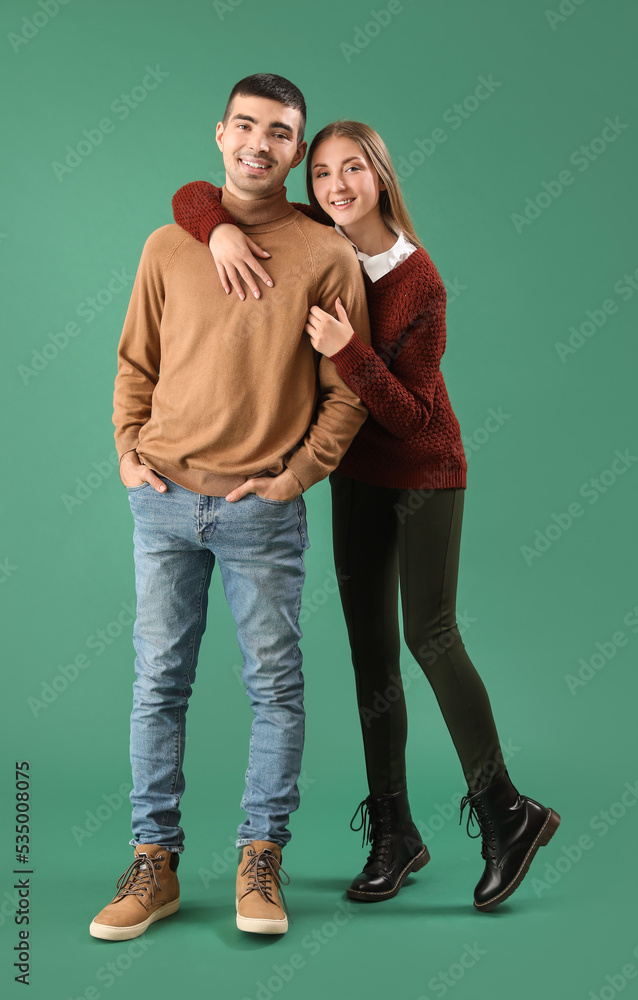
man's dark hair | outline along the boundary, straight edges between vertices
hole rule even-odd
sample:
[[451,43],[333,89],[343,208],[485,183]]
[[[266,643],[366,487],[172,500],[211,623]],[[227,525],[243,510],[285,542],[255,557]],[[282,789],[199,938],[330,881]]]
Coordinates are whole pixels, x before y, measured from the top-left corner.
[[246,77],[236,83],[231,92],[222,120],[225,127],[227,123],[231,106],[236,95],[261,97],[273,100],[299,111],[301,117],[297,140],[298,145],[303,141],[306,121],[306,106],[304,98],[300,90],[287,79],[277,75],[268,73],[258,73]]

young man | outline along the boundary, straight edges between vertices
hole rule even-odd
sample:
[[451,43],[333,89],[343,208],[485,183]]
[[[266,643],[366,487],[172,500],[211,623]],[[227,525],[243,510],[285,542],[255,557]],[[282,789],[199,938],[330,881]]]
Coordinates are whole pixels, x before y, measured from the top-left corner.
[[[131,728],[133,862],[119,880],[117,896],[92,920],[91,935],[109,940],[127,940],[179,908],[179,887],[176,872],[183,843],[179,805],[184,786],[185,716],[206,621],[207,592],[216,560],[243,654],[243,677],[254,712],[243,806],[247,817],[238,829],[237,927],[257,933],[284,933],[288,926],[279,891],[282,847],[289,841],[288,815],[297,808],[304,724],[299,617],[308,536],[303,492],[334,470],[368,413],[360,399],[343,384],[332,361],[315,353],[303,327],[314,303],[331,312],[339,295],[360,336],[369,344],[370,336],[362,275],[354,250],[331,229],[311,221],[288,204],[283,180],[304,158],[305,101],[296,86],[279,76],[258,73],[237,83],[215,133],[227,174],[222,200],[244,231],[272,256],[269,264],[274,286],[269,295],[242,300],[223,292],[206,247],[174,224],[157,229],[145,243],[119,347],[113,418],[121,472],[133,514],[137,608],[134,636],[136,673]],[[220,706],[210,708],[221,724]]]

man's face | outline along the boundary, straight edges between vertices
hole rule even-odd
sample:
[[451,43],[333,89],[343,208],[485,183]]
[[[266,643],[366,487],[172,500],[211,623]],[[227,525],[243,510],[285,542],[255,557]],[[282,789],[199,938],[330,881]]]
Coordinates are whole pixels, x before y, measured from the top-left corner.
[[233,101],[226,126],[221,121],[217,124],[216,141],[222,153],[226,176],[226,186],[231,193],[246,199],[262,198],[281,189],[289,171],[302,161],[306,150],[306,141],[297,146],[297,136],[300,123],[300,112],[271,99],[237,94]]

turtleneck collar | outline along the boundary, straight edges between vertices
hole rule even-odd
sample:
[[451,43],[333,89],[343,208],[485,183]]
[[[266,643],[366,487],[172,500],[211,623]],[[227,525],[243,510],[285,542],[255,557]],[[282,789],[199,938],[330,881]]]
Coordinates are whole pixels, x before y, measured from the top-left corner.
[[241,199],[229,192],[225,184],[221,190],[221,200],[223,208],[231,213],[240,225],[256,225],[273,222],[283,218],[296,210],[287,200],[285,186],[280,190],[263,198],[252,200]]

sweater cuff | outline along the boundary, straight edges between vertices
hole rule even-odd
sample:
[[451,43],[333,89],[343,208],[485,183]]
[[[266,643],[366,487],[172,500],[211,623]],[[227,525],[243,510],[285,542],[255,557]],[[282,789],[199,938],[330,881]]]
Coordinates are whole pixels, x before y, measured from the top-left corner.
[[297,480],[297,481],[301,487],[304,493],[305,489],[304,485],[295,471],[288,465],[286,465],[286,468],[290,469],[290,470],[293,474]]
[[227,223],[237,226],[236,219],[220,204],[216,205],[210,204],[203,213],[199,221],[199,238],[201,242],[208,246],[211,232],[218,224]]
[[301,445],[286,461],[286,465],[293,472],[300,483],[304,492],[317,482],[324,478],[327,474],[321,466],[321,465],[311,458],[306,448]]
[[338,351],[334,354],[330,356],[329,360],[333,362],[337,368],[338,374],[343,378],[344,374],[350,373],[375,352],[370,346],[363,343],[359,337],[356,331],[354,331],[349,341]]
[[136,451],[139,440],[139,426],[120,433],[116,433],[115,438],[116,451],[120,462],[124,455],[131,451]]

